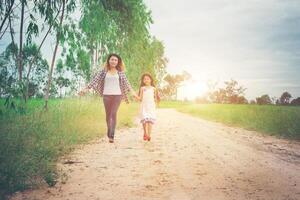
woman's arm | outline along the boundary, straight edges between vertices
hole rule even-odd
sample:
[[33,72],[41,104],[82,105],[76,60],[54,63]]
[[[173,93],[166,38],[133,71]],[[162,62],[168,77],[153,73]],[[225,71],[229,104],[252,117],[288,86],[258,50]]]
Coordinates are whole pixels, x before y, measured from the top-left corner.
[[102,82],[105,71],[104,69],[103,69],[99,71],[90,82],[86,87],[86,89],[90,89],[92,88],[96,89],[97,86],[100,82],[101,80]]
[[81,96],[85,95],[89,90],[90,89],[92,88],[96,90],[97,85],[101,82],[99,81],[102,81],[102,78],[104,73],[104,69],[103,69],[99,71],[93,78],[90,82],[90,83],[87,84],[84,89],[79,92],[78,94]]
[[124,72],[123,71],[122,77],[123,75],[124,85],[125,83],[124,87],[125,85],[125,91],[126,89],[128,93],[129,91],[133,97],[134,96],[137,100],[140,100],[140,98],[136,93],[132,87],[126,76]]

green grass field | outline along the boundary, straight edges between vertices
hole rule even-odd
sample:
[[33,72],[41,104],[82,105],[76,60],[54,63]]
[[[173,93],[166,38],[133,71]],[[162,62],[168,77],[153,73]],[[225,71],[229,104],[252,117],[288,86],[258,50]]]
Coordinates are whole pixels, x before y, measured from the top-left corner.
[[[0,157],[0,199],[2,193],[10,193],[18,190],[22,190],[39,184],[45,180],[49,185],[54,185],[58,175],[55,164],[59,157],[69,152],[78,144],[82,144],[96,138],[106,135],[105,113],[101,98],[84,97],[80,99],[69,99],[59,100],[61,99],[50,100],[48,113],[42,109],[44,104],[43,100],[31,100],[28,105],[28,112],[25,114],[18,114],[12,110],[8,110],[3,106],[4,100],[0,101]],[[132,103],[128,105],[122,102],[118,115],[118,127],[132,126],[133,118],[137,112],[137,104]]]
[[[28,105],[28,111],[24,114],[19,114],[12,110],[8,110],[3,106],[4,101],[0,99],[0,198],[2,193],[9,193],[35,186],[45,181],[50,185],[54,185],[60,173],[56,170],[56,162],[61,156],[69,152],[79,144],[83,144],[93,139],[104,136],[106,131],[104,107],[100,98],[86,97],[78,99],[54,99],[49,102],[49,109],[47,112],[43,110],[43,100],[31,100]],[[165,101],[160,103],[160,108],[174,108],[181,112],[187,113],[197,117],[215,121],[234,126],[242,127],[251,130],[255,130],[269,134],[292,139],[300,139],[300,107],[267,105],[269,106],[246,105],[195,104],[187,102]],[[126,105],[122,102],[118,115],[118,128],[128,126],[132,126],[133,119],[138,112],[138,103],[133,103]]]
[[197,117],[201,117],[201,118],[215,121],[234,126],[241,127],[245,128],[249,130],[254,130],[269,134],[292,139],[300,139],[300,107],[293,106],[257,105],[242,105],[220,104],[197,104],[193,103],[183,102],[169,101],[171,102],[161,102],[160,107],[163,108],[174,108],[181,112],[190,114]]

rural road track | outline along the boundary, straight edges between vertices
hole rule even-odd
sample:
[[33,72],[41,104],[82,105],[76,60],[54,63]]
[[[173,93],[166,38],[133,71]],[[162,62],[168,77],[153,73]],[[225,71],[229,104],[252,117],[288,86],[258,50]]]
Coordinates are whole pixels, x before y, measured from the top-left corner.
[[65,183],[60,182],[51,188],[43,187],[37,190],[30,190],[16,194],[11,199],[15,200],[24,199],[46,199],[55,200],[59,199],[80,200],[90,199],[109,200],[173,199],[184,200],[242,200],[246,199],[265,200],[300,200],[300,142],[290,141],[262,135],[256,132],[228,126],[190,116],[171,109],[158,109],[158,122],[154,126],[151,142],[143,142],[142,137],[141,124],[133,128],[119,130],[116,134],[115,144],[108,143],[106,138],[99,139],[79,148],[62,160],[68,160],[77,161],[72,164],[57,164],[68,175]]

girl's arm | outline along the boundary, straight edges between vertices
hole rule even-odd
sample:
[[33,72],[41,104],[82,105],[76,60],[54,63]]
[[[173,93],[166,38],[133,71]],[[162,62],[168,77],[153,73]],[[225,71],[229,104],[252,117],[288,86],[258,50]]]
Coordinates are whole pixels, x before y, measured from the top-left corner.
[[158,92],[157,88],[154,88],[154,92],[155,94],[154,95],[156,106],[158,106],[160,101],[159,93]]
[[137,93],[132,89],[134,88],[130,88],[131,95],[135,97],[136,100],[140,100],[139,94],[138,96]]
[[140,96],[136,94],[136,93],[131,87],[131,91],[130,89],[132,96],[133,96],[138,100],[140,100]]
[[125,83],[125,87],[128,92],[131,92],[132,96],[133,96],[138,100],[140,100],[139,96],[138,96],[132,87],[127,78],[124,72],[123,73],[123,78]]
[[139,100],[142,101],[143,97],[144,87],[140,87],[139,92]]

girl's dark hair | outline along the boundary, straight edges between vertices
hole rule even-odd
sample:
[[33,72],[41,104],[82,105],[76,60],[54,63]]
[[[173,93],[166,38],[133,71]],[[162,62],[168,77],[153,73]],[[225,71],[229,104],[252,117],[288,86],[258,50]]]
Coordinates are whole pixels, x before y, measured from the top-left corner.
[[151,82],[151,86],[155,87],[154,80],[150,73],[145,73],[141,76],[141,80],[139,90],[139,94],[140,96],[141,88],[141,87],[145,86],[144,81],[143,83],[144,77],[148,76],[150,78]]
[[121,58],[118,54],[114,53],[112,53],[108,55],[105,65],[105,69],[107,70],[111,70],[110,69],[109,61],[112,56],[113,58],[113,56],[118,58],[118,63],[116,67],[117,70],[119,71],[123,71],[125,70],[125,66]]

